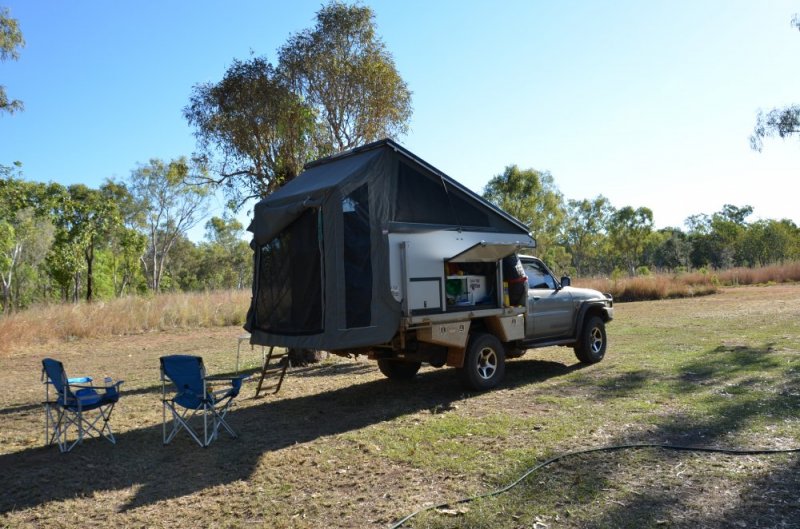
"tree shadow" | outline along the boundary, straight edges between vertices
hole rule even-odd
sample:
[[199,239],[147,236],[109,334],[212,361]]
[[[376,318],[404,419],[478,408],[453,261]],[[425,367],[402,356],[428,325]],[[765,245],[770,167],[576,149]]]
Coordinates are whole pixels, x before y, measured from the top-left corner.
[[605,378],[597,383],[597,388],[601,390],[597,394],[598,398],[605,399],[624,397],[635,395],[641,390],[648,385],[656,374],[652,370],[641,369],[639,370],[625,372],[615,376]]
[[[736,439],[750,428],[753,422],[765,418],[777,424],[800,419],[800,393],[791,389],[800,386],[800,373],[769,353],[774,352],[770,343],[762,347],[718,347],[697,360],[679,366],[680,375],[671,381],[674,392],[710,392],[703,400],[703,410],[668,413],[649,431],[627,432],[611,441],[611,445],[646,443],[740,449],[761,449],[782,448],[773,446],[735,446]],[[791,464],[765,475],[748,485],[737,497],[737,505],[726,510],[723,519],[714,519],[709,515],[678,526],[693,527],[800,527],[800,510],[796,501],[796,491],[800,489],[800,456],[763,456],[757,457],[788,457]],[[628,497],[624,506],[609,505],[600,518],[587,523],[585,527],[623,527],[625,519],[632,519],[642,526],[657,526],[678,505],[688,502],[694,492],[671,491],[667,489]],[[767,384],[752,373],[780,368],[783,377],[779,386]],[[691,452],[676,452],[674,458],[684,460]]]
[[[234,408],[228,415],[228,421],[241,437],[231,440],[224,432],[208,449],[201,449],[182,432],[170,445],[161,446],[161,424],[118,433],[116,447],[101,439],[89,439],[69,454],[60,454],[54,446],[43,447],[0,455],[0,467],[5,472],[4,492],[0,499],[0,513],[32,507],[53,501],[91,495],[97,491],[133,489],[135,494],[120,510],[125,511],[167,499],[187,495],[206,488],[248,479],[264,454],[325,437],[352,431],[419,411],[434,409],[449,409],[453,403],[473,397],[462,389],[455,368],[423,372],[414,380],[404,384],[382,379],[297,398],[277,399],[246,407]],[[553,362],[526,361],[511,363],[502,387],[508,388],[537,382],[572,372],[578,366],[567,366]],[[306,376],[313,372],[360,372],[362,368],[345,369],[325,365],[308,369]],[[129,392],[139,394],[161,392],[159,385]]]

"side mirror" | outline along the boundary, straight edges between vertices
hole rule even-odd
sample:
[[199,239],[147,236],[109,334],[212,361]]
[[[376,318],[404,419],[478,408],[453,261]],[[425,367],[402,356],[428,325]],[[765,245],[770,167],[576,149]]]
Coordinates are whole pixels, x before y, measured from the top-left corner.
[[569,276],[562,276],[560,280],[562,288],[563,287],[569,287],[571,284],[571,280]]

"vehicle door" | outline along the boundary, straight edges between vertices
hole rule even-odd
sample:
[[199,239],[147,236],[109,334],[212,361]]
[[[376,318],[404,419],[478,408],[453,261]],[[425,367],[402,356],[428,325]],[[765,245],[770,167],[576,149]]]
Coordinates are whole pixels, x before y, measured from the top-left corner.
[[528,313],[526,321],[526,337],[534,339],[549,338],[556,338],[567,335],[571,330],[575,310],[573,301],[568,289],[559,288],[559,284],[544,264],[538,260],[524,260],[523,264],[528,280]]

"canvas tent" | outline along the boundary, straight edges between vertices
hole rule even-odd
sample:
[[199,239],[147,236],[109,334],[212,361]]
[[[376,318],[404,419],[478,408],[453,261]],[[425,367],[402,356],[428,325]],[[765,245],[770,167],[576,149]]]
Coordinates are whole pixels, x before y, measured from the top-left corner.
[[256,344],[331,350],[356,348],[386,343],[394,337],[403,314],[402,294],[391,284],[392,234],[455,233],[503,234],[507,238],[532,242],[526,226],[420,159],[396,143],[387,139],[308,164],[303,173],[257,204],[248,230],[253,233],[254,267],[253,296],[245,327],[251,334],[251,342]]

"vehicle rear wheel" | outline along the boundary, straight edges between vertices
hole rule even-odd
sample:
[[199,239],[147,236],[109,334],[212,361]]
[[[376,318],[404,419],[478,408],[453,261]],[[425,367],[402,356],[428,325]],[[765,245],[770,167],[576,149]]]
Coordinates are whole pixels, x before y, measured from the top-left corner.
[[574,348],[575,354],[579,361],[585,364],[593,364],[602,360],[606,351],[607,343],[607,337],[604,322],[599,316],[592,316],[584,324]]
[[417,373],[421,367],[421,362],[407,362],[394,359],[378,359],[378,366],[381,372],[388,378],[392,380],[404,381],[411,380]]
[[498,385],[504,376],[505,370],[505,353],[503,345],[495,336],[485,333],[479,333],[471,336],[465,354],[464,364],[461,370],[462,380],[468,388],[479,391],[483,391],[493,388]]

